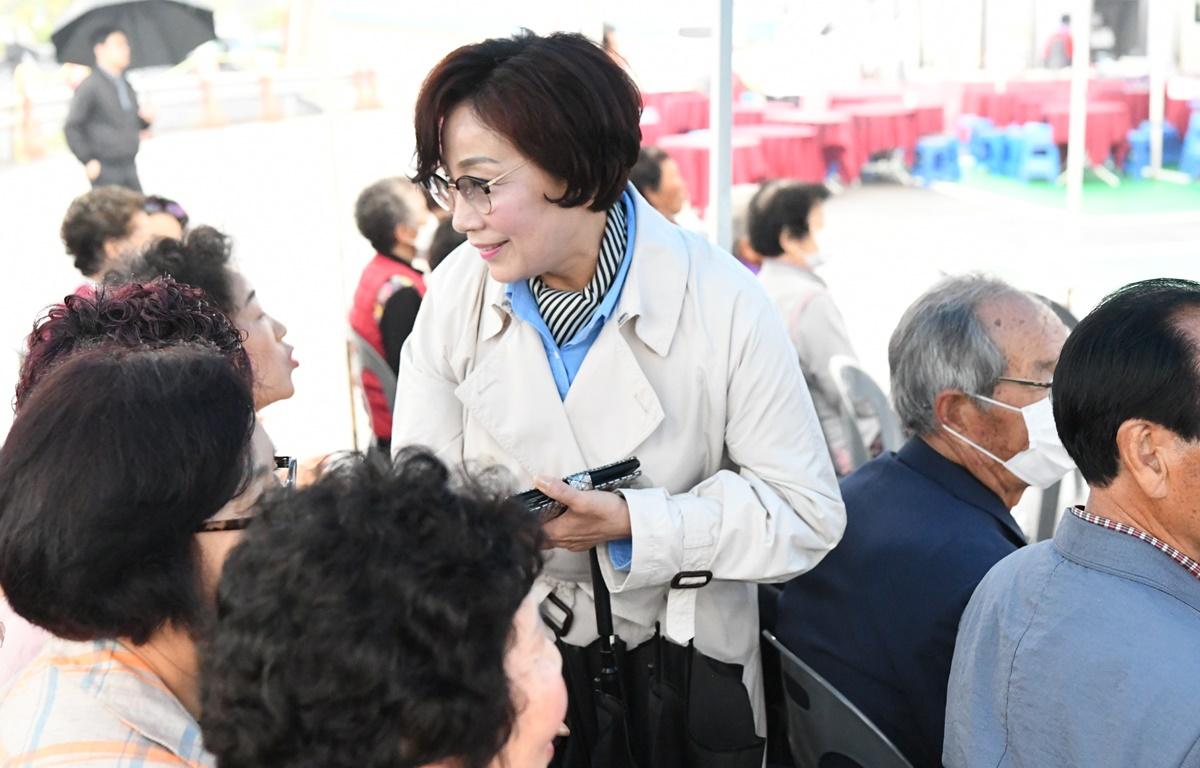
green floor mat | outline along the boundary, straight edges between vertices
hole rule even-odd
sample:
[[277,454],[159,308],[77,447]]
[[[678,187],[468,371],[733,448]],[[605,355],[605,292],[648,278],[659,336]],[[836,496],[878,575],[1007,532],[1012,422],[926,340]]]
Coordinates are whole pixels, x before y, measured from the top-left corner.
[[[1085,177],[1083,196],[1083,212],[1087,214],[1138,214],[1189,211],[1200,212],[1200,182],[1179,184],[1158,180],[1134,179],[1122,176],[1120,185],[1112,188],[1089,173]],[[1065,186],[1043,181],[1022,182],[1014,178],[994,175],[981,168],[973,168],[964,171],[961,183],[965,187],[993,192],[1035,204],[1058,208],[1066,208],[1066,193]]]

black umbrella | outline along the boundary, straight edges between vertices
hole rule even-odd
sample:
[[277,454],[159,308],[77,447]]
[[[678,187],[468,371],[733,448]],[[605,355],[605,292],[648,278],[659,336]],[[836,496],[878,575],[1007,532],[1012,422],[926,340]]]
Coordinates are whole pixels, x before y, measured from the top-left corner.
[[74,63],[94,67],[92,35],[103,27],[117,27],[126,34],[131,48],[131,68],[158,66],[172,66],[179,63],[200,44],[216,38],[212,9],[174,0],[129,0],[115,3],[81,2],[69,9],[63,21],[52,35],[59,63]]

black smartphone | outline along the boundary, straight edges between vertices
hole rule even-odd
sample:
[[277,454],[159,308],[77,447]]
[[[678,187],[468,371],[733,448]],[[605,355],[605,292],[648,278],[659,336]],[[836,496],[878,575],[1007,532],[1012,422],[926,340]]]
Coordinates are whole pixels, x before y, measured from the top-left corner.
[[[621,461],[587,470],[566,477],[562,480],[570,485],[589,481],[593,490],[613,490],[625,486],[640,474],[640,461],[634,456]],[[509,497],[530,511],[537,514],[543,523],[561,515],[566,509],[562,504],[550,498],[535,488]]]

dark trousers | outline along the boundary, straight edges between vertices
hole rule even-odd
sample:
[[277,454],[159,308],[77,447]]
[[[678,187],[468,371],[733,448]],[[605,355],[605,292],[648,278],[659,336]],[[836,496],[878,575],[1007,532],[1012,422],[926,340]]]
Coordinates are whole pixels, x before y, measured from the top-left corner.
[[141,193],[142,189],[138,176],[135,161],[131,159],[124,161],[101,161],[101,172],[92,183],[92,189],[103,186],[120,186]]

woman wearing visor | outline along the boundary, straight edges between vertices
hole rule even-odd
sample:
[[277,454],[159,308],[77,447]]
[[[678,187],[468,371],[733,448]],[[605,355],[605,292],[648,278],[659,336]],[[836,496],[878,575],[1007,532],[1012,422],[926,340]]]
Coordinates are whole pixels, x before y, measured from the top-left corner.
[[[571,736],[558,754],[565,765],[599,765],[610,759],[600,734],[612,709],[590,695],[597,662],[596,593],[611,610],[614,638],[624,646],[617,693],[637,765],[761,765],[765,732],[755,583],[784,581],[813,567],[840,540],[845,513],[814,407],[781,322],[752,275],[727,254],[666,221],[626,181],[639,152],[640,93],[624,71],[597,46],[578,35],[524,35],[461,47],[439,62],[424,83],[416,108],[417,173],[468,239],[433,275],[414,329],[401,355],[393,445],[425,444],[450,464],[501,465],[568,509],[543,527],[553,549],[535,588],[546,621],[559,637],[571,700]],[[640,487],[616,492],[579,490],[555,479],[635,456],[642,463]],[[599,582],[594,582],[588,551],[595,548]]]

